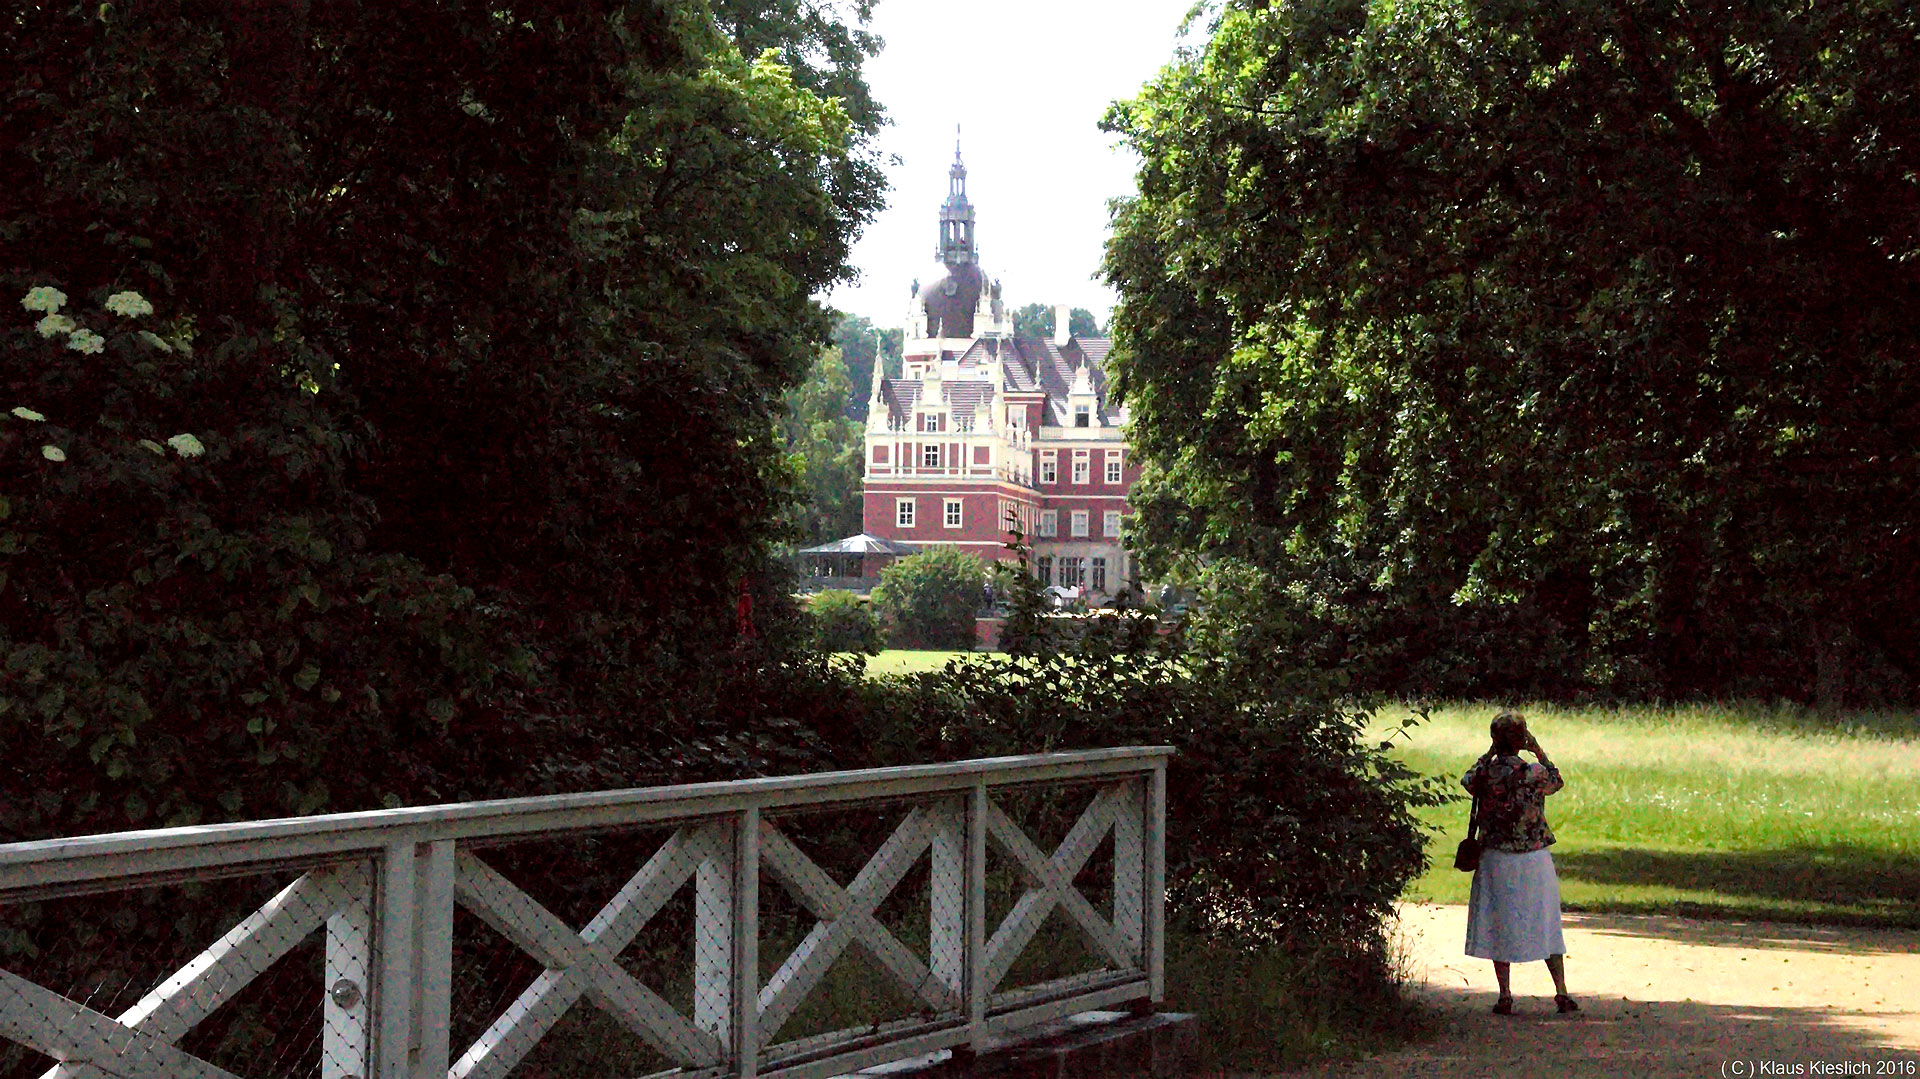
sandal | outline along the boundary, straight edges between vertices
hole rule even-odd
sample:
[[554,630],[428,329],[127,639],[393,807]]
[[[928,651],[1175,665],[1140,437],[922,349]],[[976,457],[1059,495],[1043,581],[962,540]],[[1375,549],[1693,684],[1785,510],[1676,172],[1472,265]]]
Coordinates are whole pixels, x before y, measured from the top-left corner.
[[1565,994],[1557,994],[1554,999],[1558,1013],[1564,1014],[1581,1010],[1578,1004],[1571,996]]
[[1513,998],[1509,995],[1499,997],[1492,1009],[1492,1013],[1498,1015],[1511,1015],[1513,1012]]

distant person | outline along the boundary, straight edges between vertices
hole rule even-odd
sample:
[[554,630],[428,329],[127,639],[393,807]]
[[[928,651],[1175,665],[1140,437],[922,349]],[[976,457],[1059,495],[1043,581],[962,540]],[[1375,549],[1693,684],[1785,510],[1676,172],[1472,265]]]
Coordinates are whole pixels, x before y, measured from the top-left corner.
[[[1522,715],[1507,710],[1495,716],[1490,725],[1492,747],[1463,775],[1462,784],[1479,799],[1477,813],[1484,850],[1472,881],[1465,949],[1467,956],[1492,960],[1500,992],[1492,1012],[1506,1016],[1514,1010],[1509,976],[1511,963],[1545,961],[1555,985],[1557,1010],[1563,1014],[1580,1008],[1567,992],[1558,880],[1548,847],[1556,841],[1544,817],[1544,799],[1564,787],[1563,778],[1531,734]],[[1538,759],[1529,763],[1518,754],[1529,751]]]

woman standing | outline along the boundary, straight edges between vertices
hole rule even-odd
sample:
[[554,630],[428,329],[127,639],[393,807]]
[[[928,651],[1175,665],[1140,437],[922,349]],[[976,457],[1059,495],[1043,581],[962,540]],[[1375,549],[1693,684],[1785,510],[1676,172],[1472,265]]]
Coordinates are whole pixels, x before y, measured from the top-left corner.
[[[1500,994],[1492,1012],[1511,1015],[1510,965],[1516,962],[1546,961],[1555,986],[1558,1012],[1578,1011],[1578,1004],[1567,994],[1558,881],[1548,847],[1555,841],[1544,817],[1544,799],[1564,787],[1563,778],[1528,730],[1523,715],[1508,711],[1491,720],[1492,747],[1463,775],[1462,784],[1479,799],[1478,816],[1484,851],[1472,881],[1465,954],[1493,961]],[[1538,759],[1531,763],[1518,756],[1523,749]]]

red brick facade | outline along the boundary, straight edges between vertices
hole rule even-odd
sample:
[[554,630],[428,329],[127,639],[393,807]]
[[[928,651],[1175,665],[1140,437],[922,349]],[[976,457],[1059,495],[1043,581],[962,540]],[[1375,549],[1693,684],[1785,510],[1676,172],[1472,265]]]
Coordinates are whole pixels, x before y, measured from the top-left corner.
[[[949,198],[941,212],[940,270],[914,287],[906,318],[901,378],[885,378],[876,366],[866,436],[863,532],[920,546],[952,545],[993,561],[1013,557],[1005,549],[1012,516],[1033,547],[1035,570],[1042,580],[1104,599],[1138,583],[1118,525],[1128,515],[1127,494],[1139,473],[1125,445],[1125,413],[1111,401],[1103,368],[1108,339],[1057,334],[1052,340],[1017,337],[998,282],[982,271],[973,237],[973,212],[965,193],[965,171],[956,154]],[[1064,331],[1069,311],[1059,308],[1055,324]]]
[[[1139,473],[1124,442],[1124,415],[1105,404],[1105,380],[1095,364],[1107,346],[1103,339],[1076,339],[1061,343],[977,337],[936,353],[931,342],[909,341],[923,350],[909,366],[915,378],[877,380],[870,405],[862,531],[919,546],[955,546],[992,561],[1012,558],[1005,548],[1012,517],[1033,547],[1035,572],[1044,580],[1103,600],[1138,582],[1120,533],[1129,509],[1126,496]],[[1070,425],[1084,409],[1086,426]]]

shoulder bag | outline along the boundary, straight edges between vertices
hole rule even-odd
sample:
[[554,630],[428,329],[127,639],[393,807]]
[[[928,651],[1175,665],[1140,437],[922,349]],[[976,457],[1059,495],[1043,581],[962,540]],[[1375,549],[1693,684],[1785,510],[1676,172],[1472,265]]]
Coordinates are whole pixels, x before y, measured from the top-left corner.
[[1467,835],[1459,842],[1454,861],[1454,868],[1464,872],[1475,872],[1480,863],[1483,850],[1483,842],[1478,836],[1478,816],[1479,794],[1475,791],[1471,808]]

